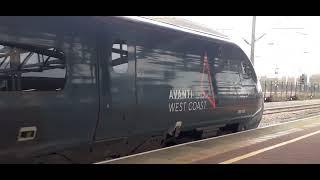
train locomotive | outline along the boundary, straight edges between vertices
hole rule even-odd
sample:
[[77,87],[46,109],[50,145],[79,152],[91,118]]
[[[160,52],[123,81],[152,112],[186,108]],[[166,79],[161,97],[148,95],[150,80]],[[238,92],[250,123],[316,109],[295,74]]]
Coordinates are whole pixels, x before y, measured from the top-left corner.
[[163,147],[188,139],[198,139],[215,136],[224,131],[238,132],[258,127],[263,111],[263,94],[253,66],[241,48],[223,35],[205,32],[159,22],[140,17],[104,17],[70,16],[66,17],[44,16],[35,17],[1,16],[0,21],[0,136],[0,163],[91,163]]

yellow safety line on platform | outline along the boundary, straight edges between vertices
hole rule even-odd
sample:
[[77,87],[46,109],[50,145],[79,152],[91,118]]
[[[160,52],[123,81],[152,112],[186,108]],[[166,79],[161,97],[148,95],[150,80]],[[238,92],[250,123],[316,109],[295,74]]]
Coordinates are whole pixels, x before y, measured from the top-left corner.
[[245,159],[256,155],[273,149],[289,144],[303,139],[314,135],[320,133],[320,130],[318,130],[318,131],[304,135],[294,139],[277,144],[272,146],[255,151],[244,155],[240,156],[237,157],[220,163],[218,164],[229,164]]

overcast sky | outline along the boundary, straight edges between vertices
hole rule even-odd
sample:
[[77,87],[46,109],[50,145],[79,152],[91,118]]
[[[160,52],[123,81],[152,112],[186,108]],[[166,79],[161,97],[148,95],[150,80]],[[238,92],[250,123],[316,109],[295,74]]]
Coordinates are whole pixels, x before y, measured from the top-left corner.
[[[258,75],[262,75],[275,76],[275,68],[278,67],[279,76],[285,75],[296,76],[302,73],[306,73],[309,75],[317,73],[320,73],[320,46],[318,42],[320,42],[320,17],[304,16],[257,16],[256,21],[256,38],[258,38],[265,33],[267,34],[256,42],[255,61],[255,67]],[[183,18],[205,25],[225,34],[234,40],[247,54],[250,58],[250,46],[241,38],[243,38],[251,42],[252,16],[183,16]],[[278,28],[295,28],[293,29],[276,29]]]

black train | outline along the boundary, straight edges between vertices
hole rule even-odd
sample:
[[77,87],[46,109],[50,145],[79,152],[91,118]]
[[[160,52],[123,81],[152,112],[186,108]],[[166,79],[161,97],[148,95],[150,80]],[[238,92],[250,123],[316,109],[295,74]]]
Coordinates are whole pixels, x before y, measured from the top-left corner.
[[198,139],[216,135],[222,131],[228,130],[234,132],[257,127],[262,117],[263,99],[260,84],[250,61],[240,48],[223,36],[178,27],[138,17],[4,17],[0,18],[0,120],[1,124],[0,139],[0,163],[89,163],[158,148],[187,139]]

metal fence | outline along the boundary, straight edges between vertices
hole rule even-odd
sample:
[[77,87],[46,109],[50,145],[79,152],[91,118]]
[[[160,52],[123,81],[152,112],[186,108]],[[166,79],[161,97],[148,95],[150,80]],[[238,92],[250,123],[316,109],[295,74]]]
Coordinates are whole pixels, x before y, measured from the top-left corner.
[[319,83],[309,83],[303,84],[291,82],[268,81],[262,81],[261,84],[263,91],[265,102],[285,101],[296,100],[319,99],[320,99],[320,88]]

